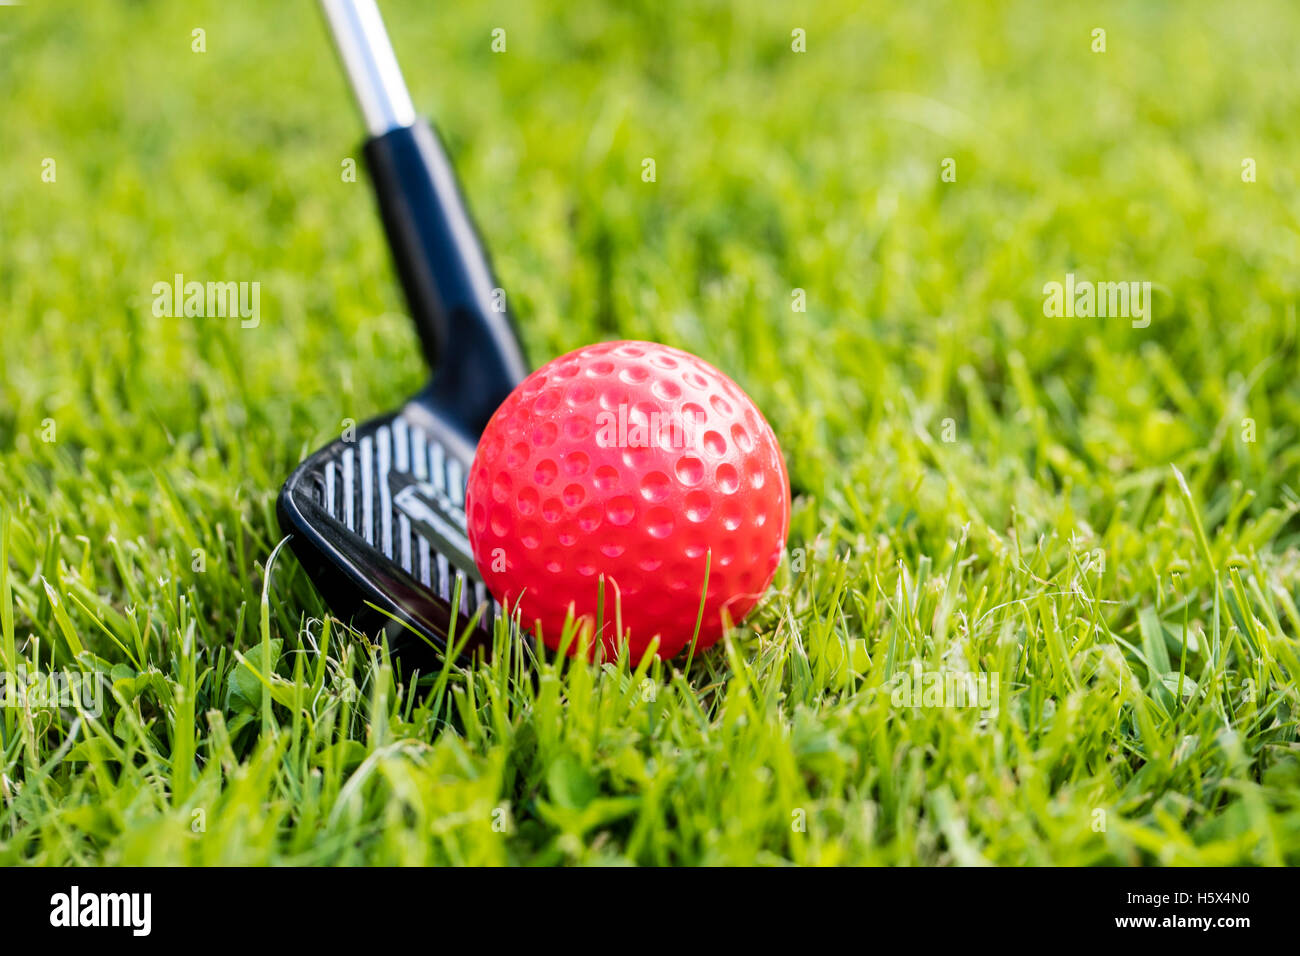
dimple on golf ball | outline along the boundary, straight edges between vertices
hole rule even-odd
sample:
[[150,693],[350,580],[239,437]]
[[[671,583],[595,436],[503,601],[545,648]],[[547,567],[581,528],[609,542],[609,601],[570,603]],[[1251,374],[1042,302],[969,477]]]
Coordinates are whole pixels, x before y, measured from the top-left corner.
[[474,561],[494,598],[553,649],[558,648],[568,610],[595,634],[592,650],[612,659],[622,632],[634,660],[640,660],[655,636],[659,657],[672,657],[689,645],[698,625],[697,649],[711,646],[722,634],[725,617],[739,623],[767,589],[780,562],[791,514],[787,471],[773,431],[748,396],[726,374],[687,352],[655,343],[626,341],[593,345],[561,356],[532,373],[513,391],[487,424],[470,472],[466,503]]

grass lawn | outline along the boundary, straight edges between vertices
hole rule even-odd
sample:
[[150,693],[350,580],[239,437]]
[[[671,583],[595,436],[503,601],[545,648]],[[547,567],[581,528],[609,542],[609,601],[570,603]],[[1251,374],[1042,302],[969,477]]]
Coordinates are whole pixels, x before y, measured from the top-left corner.
[[[1300,864],[1300,351],[1298,7],[1290,3],[968,4],[569,3],[384,4],[416,106],[441,125],[535,363],[593,340],[644,337],[687,349],[728,371],[762,407],[783,444],[795,492],[789,556],[761,608],[718,647],[685,664],[544,667],[536,684],[497,665],[417,676],[333,619],[279,537],[274,495],[299,458],[418,389],[425,375],[365,180],[345,181],[362,129],[319,16],[309,3],[249,5],[206,2],[0,5],[0,670],[103,674],[101,707],[0,707],[0,863]],[[197,281],[260,281],[260,320],[155,317],[151,288],[179,273]],[[1150,281],[1150,320],[1044,315],[1044,284]],[[947,673],[996,691],[988,707],[957,706]]]

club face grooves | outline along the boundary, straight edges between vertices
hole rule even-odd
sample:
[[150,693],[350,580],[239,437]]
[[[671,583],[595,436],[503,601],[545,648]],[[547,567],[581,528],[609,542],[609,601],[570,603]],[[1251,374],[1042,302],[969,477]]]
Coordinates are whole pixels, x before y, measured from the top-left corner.
[[[473,449],[457,431],[443,425],[430,403],[417,396],[396,414],[371,420],[307,458],[287,480],[276,505],[281,526],[299,560],[336,616],[365,631],[386,630],[392,650],[405,658],[433,660],[446,649],[449,632],[466,643],[461,656],[466,660],[489,651],[497,608],[475,571],[465,526],[464,491]],[[471,631],[468,624],[481,607],[479,621]]]

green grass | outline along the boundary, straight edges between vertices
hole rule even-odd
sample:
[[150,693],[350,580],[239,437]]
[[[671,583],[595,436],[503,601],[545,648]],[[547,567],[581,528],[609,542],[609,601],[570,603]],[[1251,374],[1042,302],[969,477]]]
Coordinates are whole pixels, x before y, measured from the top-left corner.
[[[731,373],[766,412],[783,444],[796,492],[789,559],[757,614],[693,665],[544,667],[536,685],[497,666],[413,677],[328,615],[280,539],[273,498],[295,462],[355,420],[390,408],[420,385],[423,372],[365,183],[340,179],[361,129],[318,16],[307,4],[38,3],[0,9],[0,328],[0,670],[99,672],[111,689],[100,716],[66,707],[0,708],[0,863],[515,863],[1300,864],[1300,497],[1300,354],[1297,350],[1300,10],[1280,2],[1107,4],[1088,10],[1034,4],[794,4],[502,3],[384,7],[417,104],[443,128],[535,362],[599,338],[653,338],[694,351]],[[1042,286],[1065,276],[1155,283],[1155,317],[1144,330],[1123,319],[1044,318]],[[154,317],[150,287],[179,271],[194,279],[261,281],[262,323]],[[922,666],[998,676],[996,710],[897,705],[894,679]],[[490,52],[491,28],[507,28],[507,53]],[[1092,28],[1107,29],[1107,52],[1090,51]],[[207,53],[191,53],[192,28],[205,28]],[[807,53],[790,51],[794,27],[807,30]],[[1242,158],[1257,160],[1258,182],[1242,182]],[[956,159],[957,182],[939,180],[944,157]]]

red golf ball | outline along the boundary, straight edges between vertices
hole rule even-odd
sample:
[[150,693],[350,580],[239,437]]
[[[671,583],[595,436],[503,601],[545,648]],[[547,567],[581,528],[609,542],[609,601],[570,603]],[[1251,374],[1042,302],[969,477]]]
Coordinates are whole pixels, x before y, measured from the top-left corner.
[[539,629],[546,646],[557,649],[568,610],[591,626],[607,660],[617,652],[620,625],[636,661],[656,635],[659,657],[672,657],[689,645],[699,620],[698,648],[708,647],[721,636],[725,616],[738,623],[763,595],[780,562],[789,524],[790,500],[786,468],[774,433],[749,397],[725,374],[690,353],[655,343],[626,341],[594,345],[563,355],[534,372],[513,391],[487,424],[470,472],[467,495],[470,540],[478,569],[492,595],[512,613],[519,608],[525,630]]

